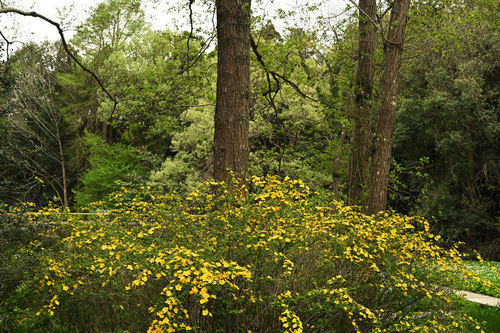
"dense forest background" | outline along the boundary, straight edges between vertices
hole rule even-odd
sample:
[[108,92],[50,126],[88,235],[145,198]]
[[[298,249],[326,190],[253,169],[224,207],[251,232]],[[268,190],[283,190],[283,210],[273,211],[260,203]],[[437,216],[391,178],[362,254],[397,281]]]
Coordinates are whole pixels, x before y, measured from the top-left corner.
[[[12,53],[13,40],[2,34],[0,46],[4,55],[0,68],[0,203],[12,205],[28,201],[43,207],[51,202],[77,210],[91,202],[100,200],[121,188],[136,189],[147,186],[159,192],[190,193],[202,181],[214,176],[214,113],[216,100],[217,60],[216,32],[211,19],[216,6],[210,2],[180,8],[185,13],[205,9],[208,16],[191,15],[191,29],[153,30],[144,13],[140,0],[106,0],[90,10],[88,17],[69,42],[71,51],[99,78],[108,93],[102,90],[95,78],[72,61],[60,42],[20,44]],[[405,214],[426,216],[435,232],[452,241],[463,241],[492,259],[500,260],[500,153],[500,11],[498,0],[431,1],[413,1],[409,11],[399,79],[398,96],[388,194],[388,208]],[[336,18],[314,15],[308,24],[298,25],[299,13],[280,10],[275,14],[280,20],[253,14],[251,23],[252,45],[250,76],[249,174],[286,176],[304,181],[313,189],[346,202],[353,116],[355,77],[358,60],[358,13],[354,3]],[[389,23],[387,12],[391,2],[381,1],[377,9],[377,40],[375,56],[375,82],[381,81],[384,29]],[[375,83],[373,94],[373,118],[376,120],[382,92]],[[304,12],[318,8],[312,5],[300,9]]]

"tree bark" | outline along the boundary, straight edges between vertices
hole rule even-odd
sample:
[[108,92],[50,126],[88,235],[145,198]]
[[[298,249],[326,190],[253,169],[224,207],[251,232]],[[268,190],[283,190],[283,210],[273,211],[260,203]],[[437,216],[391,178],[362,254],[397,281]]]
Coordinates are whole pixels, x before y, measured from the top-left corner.
[[398,77],[403,49],[403,45],[407,20],[407,14],[411,0],[395,0],[391,14],[389,26],[386,39],[384,45],[384,50],[380,91],[381,100],[376,132],[372,162],[368,201],[366,213],[373,214],[386,209],[387,191],[391,158],[395,117],[397,89],[398,87]]
[[250,18],[251,0],[216,0],[218,48],[217,89],[215,116],[214,151],[214,178],[219,181],[228,178],[228,169],[241,176],[248,171],[248,157],[249,153],[248,140],[250,85]]
[[362,202],[366,196],[366,185],[368,181],[372,134],[371,128],[372,124],[372,106],[375,64],[376,28],[373,23],[375,19],[376,11],[376,0],[359,0],[359,29],[358,52],[358,63],[355,82],[355,95],[353,115],[352,119],[354,123],[351,138],[351,151],[349,163],[348,188],[348,205],[362,205]]

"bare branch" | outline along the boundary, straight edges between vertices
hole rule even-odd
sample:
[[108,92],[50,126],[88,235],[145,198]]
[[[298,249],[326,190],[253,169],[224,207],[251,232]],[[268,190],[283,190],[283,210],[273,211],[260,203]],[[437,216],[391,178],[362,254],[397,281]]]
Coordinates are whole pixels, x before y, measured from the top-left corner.
[[64,33],[59,23],[56,22],[50,19],[45,16],[33,11],[29,12],[24,11],[14,8],[0,8],[0,14],[9,13],[13,13],[25,16],[39,18],[43,20],[56,27],[60,36],[63,47],[65,51],[74,62],[84,71],[90,74],[96,81],[99,85],[102,90],[109,98],[114,104],[113,110],[110,116],[110,120],[111,119],[118,103],[117,98],[107,90],[102,82],[96,74],[81,63],[77,57],[71,52],[65,38]]
[[382,23],[381,22],[384,16],[392,9],[394,4],[392,3],[387,6],[387,7],[384,11],[384,12],[379,15],[377,14],[376,13],[377,19],[381,25],[382,27]]
[[[264,96],[268,96],[269,97],[269,101],[275,112],[276,118],[277,119],[279,119],[278,114],[277,108],[274,102],[274,98],[278,92],[280,88],[280,82],[275,74],[271,73],[268,69],[262,57],[262,56],[258,50],[257,45],[254,40],[252,35],[251,37],[251,47],[257,58],[257,59],[264,69],[266,73],[266,76],[268,84],[268,89],[264,94]],[[270,73],[272,75],[277,85],[276,89],[274,90],[272,89],[272,85],[270,77]],[[274,95],[271,94],[274,93]]]
[[212,30],[212,34],[202,43],[199,51],[192,62],[190,62],[189,54],[190,46],[190,40],[193,36],[193,24],[191,6],[194,0],[190,0],[190,22],[191,28],[190,33],[188,37],[187,44],[187,64],[180,73],[181,75],[186,71],[189,79],[189,69],[193,67],[198,61],[205,52],[210,46],[212,42],[215,38],[217,36],[216,32],[215,17],[215,5],[212,17],[212,23],[213,27]]
[[208,37],[205,41],[203,45],[192,62],[191,62],[182,70],[180,74],[182,74],[186,71],[187,71],[195,65],[201,57],[211,44],[214,39],[215,39],[216,35],[217,34],[213,34],[213,35]]
[[201,107],[210,106],[214,106],[217,104],[213,103],[207,103],[205,104],[200,104],[184,105],[172,105],[172,107],[190,107],[188,108],[195,107]]
[[14,42],[9,41],[2,32],[3,31],[0,31],[0,35],[6,43],[6,57],[8,61],[9,57],[9,49],[10,45]]
[[[279,82],[278,78],[279,78],[294,88],[298,94],[299,93],[303,98],[309,99],[315,102],[319,102],[318,100],[311,97],[306,94],[300,90],[300,89],[296,84],[280,74],[267,68],[262,56],[258,50],[257,44],[256,44],[254,38],[253,40],[253,36],[251,36],[251,46],[253,51],[257,58],[257,59],[267,73],[271,74],[278,84],[279,86]],[[268,83],[270,84],[269,80],[268,78]]]

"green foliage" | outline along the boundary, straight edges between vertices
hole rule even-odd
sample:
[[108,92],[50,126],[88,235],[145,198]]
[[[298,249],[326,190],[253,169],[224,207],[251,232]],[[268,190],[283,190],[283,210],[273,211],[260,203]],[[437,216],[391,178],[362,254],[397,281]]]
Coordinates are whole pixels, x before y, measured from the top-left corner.
[[[0,137],[7,138],[8,126],[5,116],[9,110],[8,104],[9,94],[13,87],[15,82],[15,76],[13,72],[11,64],[1,60],[0,63],[0,105],[2,105],[0,108]],[[5,158],[0,159],[0,170],[2,170],[2,176],[0,179],[0,188],[4,190],[0,190],[0,203],[5,202],[13,203],[16,199],[8,198],[13,195],[4,189],[12,188],[15,183],[15,179],[18,174],[9,162],[7,158],[9,152],[4,145],[0,145],[0,155]],[[0,52],[4,52],[4,42],[0,40]],[[12,175],[15,173],[17,174],[16,176]]]
[[176,153],[173,158],[167,158],[159,169],[153,172],[150,177],[148,184],[155,187],[159,187],[169,191],[178,191],[182,193],[187,193],[195,190],[199,183],[203,180],[209,178],[210,167],[212,155],[212,141],[214,129],[213,126],[213,106],[187,109],[181,116],[183,126],[183,130],[173,134],[171,147],[172,151]]
[[252,91],[255,101],[251,109],[250,136],[250,169],[253,174],[260,175],[274,174],[302,179],[319,188],[330,188],[332,184],[333,162],[336,155],[343,155],[340,174],[344,168],[347,156],[338,139],[343,126],[342,117],[345,111],[341,96],[346,93],[342,81],[345,77],[339,75],[341,64],[334,74],[324,54],[328,53],[319,44],[319,38],[315,33],[296,28],[289,28],[281,35],[277,33],[272,23],[268,22],[259,30],[258,50],[263,60],[253,59],[251,63],[256,72],[252,77]]
[[3,97],[5,101],[0,114],[0,131],[3,139],[0,143],[0,151],[2,155],[0,189],[2,200],[12,203],[25,200],[37,203],[45,204],[54,196],[62,198],[65,186],[64,153],[62,149],[65,139],[64,121],[59,111],[59,101],[57,97],[57,88],[55,76],[55,69],[59,64],[57,57],[57,45],[46,43],[41,45],[29,44],[18,50],[9,60],[8,65],[9,89]]
[[[11,64],[3,60],[0,60],[0,101],[4,101],[6,95],[13,86],[15,79],[14,74],[13,76],[12,68]],[[4,42],[0,40],[0,53],[4,51],[3,48]],[[0,111],[2,113],[6,111],[2,108]]]
[[[465,290],[495,297],[500,298],[500,293],[498,290],[500,287],[500,262],[486,261],[465,261],[468,270],[478,276],[482,281],[477,281],[472,279],[468,281],[463,288]],[[489,282],[485,284],[481,282],[483,281]]]
[[87,132],[84,141],[89,154],[88,161],[91,167],[80,177],[81,189],[75,190],[75,201],[78,206],[83,206],[95,201],[101,200],[107,195],[118,190],[123,186],[132,187],[139,187],[145,183],[150,168],[148,164],[154,164],[154,158],[146,152],[130,145],[116,144],[107,144],[101,137]]
[[482,306],[478,304],[464,301],[461,311],[472,317],[473,319],[482,324],[484,332],[491,333],[495,333],[500,331],[500,307]]
[[[70,43],[82,61],[99,76],[105,86],[120,102],[115,108],[91,77],[72,63],[57,44],[31,44],[18,49],[7,63],[0,64],[0,137],[5,138],[0,144],[0,201],[12,203],[28,200],[42,205],[55,196],[61,197],[62,169],[51,156],[64,156],[69,201],[82,205],[101,198],[127,184],[135,188],[147,185],[159,190],[187,193],[194,190],[199,182],[210,177],[213,166],[212,150],[217,51],[210,44],[216,36],[203,24],[209,21],[215,3],[204,1],[194,3],[194,31],[171,30],[155,31],[149,26],[140,0],[107,0],[93,7]],[[449,239],[465,241],[493,260],[500,258],[500,236],[498,211],[500,170],[497,148],[499,133],[499,71],[500,37],[498,31],[499,14],[494,1],[414,0],[412,5],[401,75],[390,187],[390,207],[401,213],[426,215],[435,231]],[[349,158],[354,75],[356,71],[358,27],[353,6],[343,16],[321,15],[309,28],[302,19],[325,7],[314,0],[301,8],[279,9],[274,15],[260,2],[253,13],[252,31],[261,59],[251,54],[250,175],[276,175],[302,179],[315,188],[335,192],[336,197],[343,199]],[[51,115],[60,120],[59,132],[61,136],[62,155],[57,145],[51,144],[50,155],[41,147],[51,142],[49,134],[29,136],[14,132],[9,120],[25,118],[25,128],[33,129],[34,117],[26,117],[25,109],[14,96],[11,89],[21,90],[34,81],[27,73],[34,67],[47,69],[52,87],[21,95],[38,103],[38,115],[48,116],[40,101],[48,99],[56,112]],[[187,13],[188,2],[182,1],[169,9],[179,17]],[[379,14],[381,27],[387,24],[388,15]],[[376,62],[380,65],[382,51],[379,47]],[[259,10],[273,17],[257,17]],[[94,139],[85,138],[87,132],[95,134]]]
[[73,38],[73,42],[84,51],[84,55],[97,61],[103,61],[108,53],[118,48],[123,47],[124,43],[141,30],[145,26],[144,13],[141,9],[141,0],[108,0],[99,4],[90,10],[90,17],[82,24],[78,28],[76,36]]
[[[196,331],[259,331],[264,327],[272,332],[333,331],[349,332],[438,331],[481,331],[478,323],[456,311],[449,287],[461,280],[476,277],[467,271],[455,249],[445,250],[438,245],[439,237],[429,233],[429,224],[418,218],[410,218],[391,213],[366,216],[335,201],[323,201],[302,182],[286,179],[250,177],[245,185],[235,179],[230,185],[208,181],[186,197],[170,194],[159,194],[143,190],[117,192],[103,202],[90,205],[89,210],[107,210],[106,214],[96,214],[84,219],[77,215],[65,215],[71,233],[61,241],[62,250],[46,250],[41,258],[41,270],[15,295],[30,303],[21,311],[9,311],[9,320],[27,328],[38,327],[58,331],[147,331],[151,332]],[[31,216],[56,221],[62,218],[54,210],[47,210]],[[33,245],[28,245],[24,251],[30,254]]]
[[389,204],[391,208],[399,212],[403,212],[409,214],[414,207],[419,204],[419,200],[427,194],[432,184],[429,174],[427,172],[429,165],[429,158],[423,157],[416,161],[412,164],[406,165],[399,163],[392,157],[388,188]]
[[25,210],[30,206],[25,206],[16,211],[14,215],[6,215],[4,209],[0,210],[0,303],[4,301],[7,295],[15,289],[22,279],[25,271],[31,266],[35,264],[36,259],[25,256],[21,257],[18,253],[21,247],[28,245],[36,236],[39,231],[37,225],[31,225],[25,216]]
[[403,97],[397,116],[394,144],[394,155],[397,163],[407,166],[415,165],[422,157],[429,157],[426,178],[411,176],[404,181],[414,192],[423,189],[411,210],[432,220],[435,230],[450,239],[465,241],[470,246],[475,247],[492,260],[499,260],[500,229],[498,223],[498,211],[500,175],[500,166],[498,156],[498,136],[500,132],[498,66],[496,59],[500,56],[500,33],[492,24],[491,4],[481,1],[472,8],[466,3],[458,3],[452,12],[440,11],[431,15],[441,15],[443,20],[437,21],[442,26],[442,21],[451,21],[437,38],[443,47],[431,49],[432,44],[426,44],[426,38],[435,38],[434,31],[427,36],[422,30],[417,38],[422,41],[410,47],[418,47],[423,52],[420,57],[412,58],[403,65],[401,88]]
[[62,229],[55,233],[51,234],[44,233],[51,227],[34,222],[32,215],[35,208],[33,203],[26,203],[18,207],[8,207],[7,205],[0,207],[0,331],[11,332],[18,328],[18,323],[11,320],[7,314],[11,311],[18,312],[25,304],[24,295],[23,293],[30,284],[30,280],[35,276],[40,267],[40,259],[43,251],[57,244],[58,234]]

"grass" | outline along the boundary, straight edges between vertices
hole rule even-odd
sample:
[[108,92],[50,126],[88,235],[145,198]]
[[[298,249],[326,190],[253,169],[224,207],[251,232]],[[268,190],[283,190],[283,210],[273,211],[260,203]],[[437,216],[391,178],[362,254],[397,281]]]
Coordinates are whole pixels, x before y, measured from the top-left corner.
[[464,302],[463,308],[462,308],[465,313],[480,323],[481,323],[481,326],[485,333],[495,333],[500,332],[500,307],[496,307],[484,306],[474,303],[470,302]]
[[469,271],[479,276],[482,280],[490,282],[493,286],[487,286],[471,279],[468,280],[463,287],[465,290],[486,295],[500,298],[500,262],[488,261],[468,261],[464,261]]
[[[491,283],[491,286],[487,286],[479,282],[469,278],[462,287],[465,290],[495,297],[500,297],[500,262],[488,261],[474,261],[468,260],[464,261],[468,269],[471,273],[475,274],[483,280]],[[484,331],[488,333],[493,333],[500,332],[500,307],[483,306],[472,302],[464,302],[462,309],[465,313],[482,324]]]

